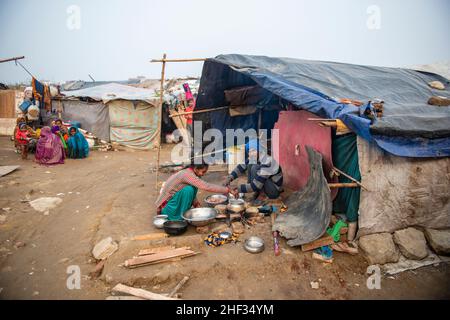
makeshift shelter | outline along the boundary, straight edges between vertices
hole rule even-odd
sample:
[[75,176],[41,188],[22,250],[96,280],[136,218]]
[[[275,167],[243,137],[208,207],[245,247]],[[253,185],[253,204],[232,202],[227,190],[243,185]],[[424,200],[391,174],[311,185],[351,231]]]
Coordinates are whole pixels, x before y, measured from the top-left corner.
[[85,89],[66,91],[61,92],[65,96],[59,101],[54,101],[53,104],[62,105],[62,118],[66,120],[79,121],[83,128],[91,132],[100,138],[107,141],[116,142],[122,145],[138,149],[150,149],[158,145],[157,133],[159,117],[158,106],[159,100],[152,90],[143,89],[115,83],[104,84],[104,85],[89,87]]
[[[366,66],[329,62],[232,54],[205,60],[201,79],[196,110],[230,106],[226,109],[194,115],[194,120],[201,120],[206,128],[211,127],[219,129],[224,135],[226,129],[273,128],[279,121],[280,137],[280,166],[291,164],[290,176],[308,174],[308,169],[299,164],[295,170],[295,157],[305,153],[304,147],[309,144],[323,155],[324,159],[331,158],[334,166],[350,174],[368,187],[369,191],[352,188],[340,188],[333,205],[335,212],[340,210],[359,221],[359,235],[396,230],[409,226],[440,228],[450,227],[450,108],[426,104],[431,96],[443,96],[450,97],[449,80],[437,74],[406,69]],[[306,130],[305,117],[290,117],[285,113],[303,110],[313,117],[341,120],[353,133],[341,135],[329,134],[321,138],[319,131]],[[297,136],[288,133],[286,126],[296,127],[304,134],[312,136],[308,142],[301,142]],[[240,97],[244,108],[241,116],[232,111],[240,105],[230,97],[229,90],[237,94],[244,89]],[[381,117],[377,116],[374,103],[377,99],[382,100],[383,110]],[[432,81],[439,81],[445,85],[444,90],[438,90],[427,85]],[[332,150],[320,148],[319,144],[325,145],[332,143]],[[341,175],[339,182],[351,182]],[[251,91],[260,91],[255,98]]]

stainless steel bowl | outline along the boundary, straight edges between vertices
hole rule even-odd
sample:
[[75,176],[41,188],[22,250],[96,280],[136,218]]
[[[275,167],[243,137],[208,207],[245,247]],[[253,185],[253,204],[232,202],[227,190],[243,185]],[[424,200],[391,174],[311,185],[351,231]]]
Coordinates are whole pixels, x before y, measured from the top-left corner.
[[153,223],[156,228],[161,229],[164,227],[164,222],[166,222],[168,218],[168,216],[166,215],[156,215],[154,218]]
[[245,201],[242,199],[229,199],[227,207],[227,209],[233,212],[238,213],[239,213],[245,210]]
[[229,232],[224,231],[224,232],[219,233],[219,237],[223,239],[228,239],[232,237],[232,234]]
[[215,207],[217,205],[226,204],[228,200],[227,196],[220,194],[213,194],[215,195],[211,195],[205,198],[204,202],[209,206],[211,207]]
[[217,210],[213,208],[195,208],[187,211],[182,215],[183,218],[191,224],[195,226],[204,226],[209,224],[214,221],[217,214]]
[[263,251],[264,249],[265,248],[263,239],[260,238],[255,236],[253,236],[245,240],[244,247],[245,250],[250,253],[259,253]]

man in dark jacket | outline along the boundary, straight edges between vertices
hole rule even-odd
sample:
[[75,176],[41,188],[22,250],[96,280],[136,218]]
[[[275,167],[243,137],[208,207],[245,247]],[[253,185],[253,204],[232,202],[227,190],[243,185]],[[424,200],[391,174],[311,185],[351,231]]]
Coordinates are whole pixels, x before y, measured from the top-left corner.
[[[266,194],[268,198],[273,199],[278,198],[283,190],[282,186],[283,182],[283,178],[282,169],[273,157],[267,154],[267,151],[258,142],[258,140],[250,140],[246,146],[246,151],[248,151],[248,159],[245,164],[239,164],[225,179],[225,185],[229,185],[234,180],[247,171],[247,175],[248,179],[246,184],[242,184],[237,187],[237,192],[242,193],[249,193],[254,192],[255,194],[254,198],[257,198],[262,191]],[[258,155],[258,148],[259,150],[259,158]]]

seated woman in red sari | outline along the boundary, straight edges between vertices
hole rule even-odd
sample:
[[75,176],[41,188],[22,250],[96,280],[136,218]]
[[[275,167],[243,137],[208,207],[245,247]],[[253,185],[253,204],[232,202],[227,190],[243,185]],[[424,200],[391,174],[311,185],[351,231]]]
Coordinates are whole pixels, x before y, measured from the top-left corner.
[[218,193],[227,194],[232,191],[229,187],[226,187],[209,183],[200,178],[207,173],[208,168],[207,164],[195,164],[174,174],[166,181],[156,202],[157,210],[158,214],[163,214],[168,216],[168,220],[182,220],[182,214],[191,208],[193,206],[199,208],[200,204],[196,197],[198,189]]
[[40,137],[37,143],[36,147],[35,158],[37,163],[44,165],[52,165],[65,163],[64,162],[65,155],[63,146],[60,138],[51,132],[50,127],[43,127],[41,130]]

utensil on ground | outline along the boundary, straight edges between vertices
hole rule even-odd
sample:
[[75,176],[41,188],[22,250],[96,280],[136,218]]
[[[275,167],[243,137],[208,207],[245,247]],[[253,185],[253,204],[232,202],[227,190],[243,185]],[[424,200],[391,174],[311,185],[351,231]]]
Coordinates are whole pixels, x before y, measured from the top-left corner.
[[213,208],[210,208],[207,207],[203,208],[197,208],[191,209],[185,212],[182,216],[183,218],[191,224],[195,226],[204,226],[209,224],[216,220],[215,219],[217,215],[217,210]]
[[205,198],[204,201],[209,207],[214,207],[217,205],[223,205],[227,203],[228,201],[228,200],[227,196],[220,194],[213,194],[215,195],[211,195]]
[[186,221],[181,220],[177,220],[175,221],[168,221],[164,222],[163,226],[164,230],[167,234],[174,235],[179,235],[183,233],[187,230],[188,224]]
[[216,209],[219,215],[220,214],[226,214],[227,209],[227,205],[225,204],[221,204],[214,206],[214,209]]
[[219,237],[223,239],[227,239],[231,238],[232,234],[230,232],[224,231],[225,232],[220,232],[219,235]]
[[166,215],[156,215],[154,218],[153,223],[156,228],[161,229],[163,228],[164,223],[168,220],[168,216]]
[[237,213],[239,213],[245,210],[245,201],[241,199],[229,199],[227,207],[228,210]]
[[245,240],[244,247],[245,250],[250,253],[259,253],[263,251],[265,247],[264,244],[264,240],[258,237],[254,236],[253,236]]

